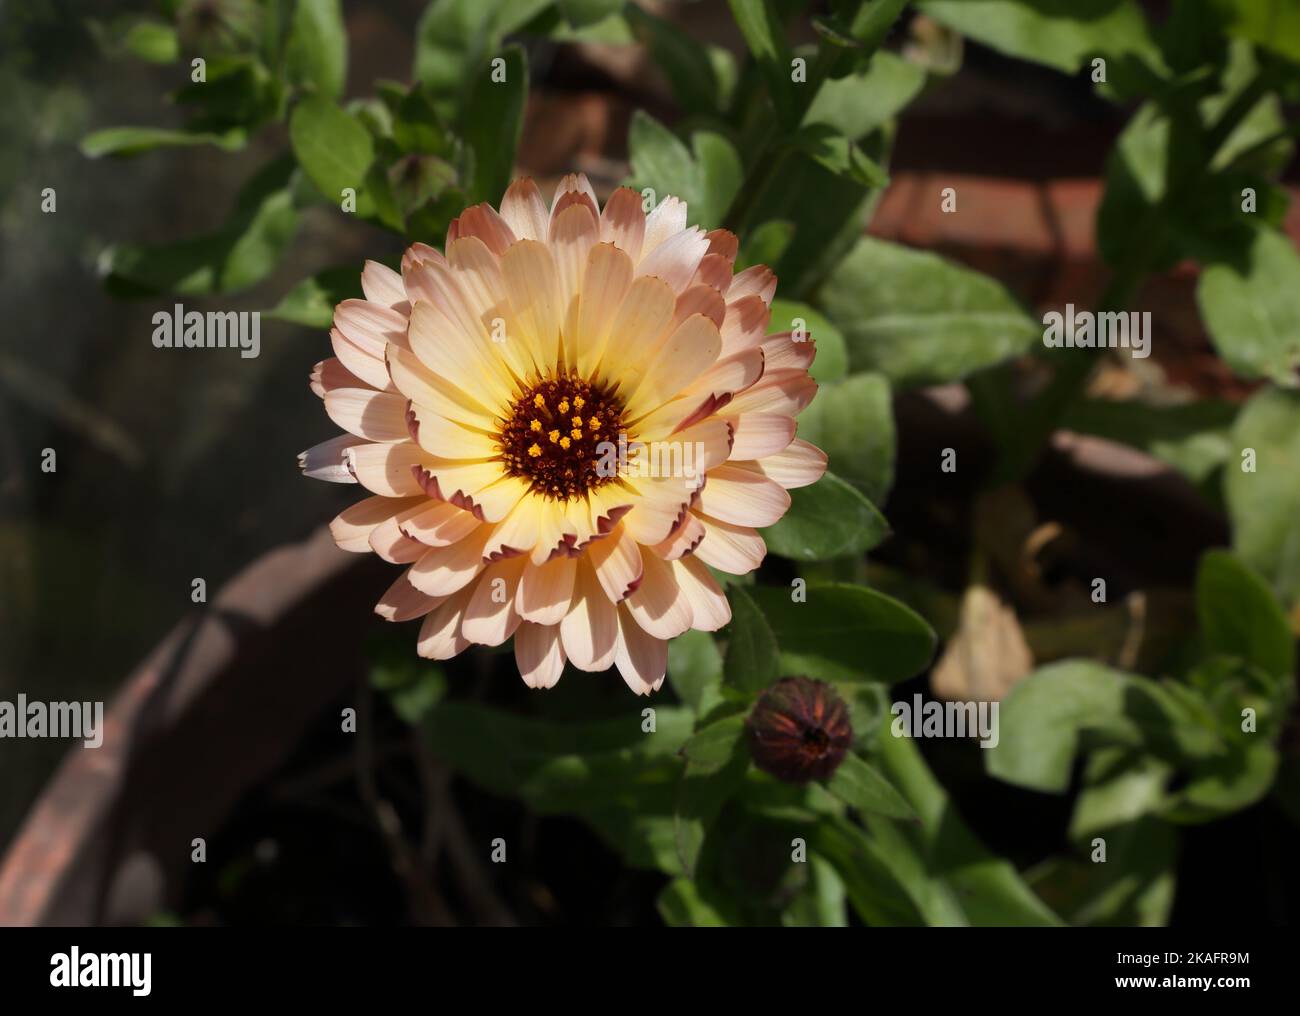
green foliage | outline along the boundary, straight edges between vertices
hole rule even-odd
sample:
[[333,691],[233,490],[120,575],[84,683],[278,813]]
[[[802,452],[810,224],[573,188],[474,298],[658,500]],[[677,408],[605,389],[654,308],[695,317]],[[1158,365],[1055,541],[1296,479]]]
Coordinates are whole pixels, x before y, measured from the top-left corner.
[[1041,339],[1042,329],[1000,284],[988,277],[950,263],[937,256],[871,238],[861,238],[834,271],[821,291],[821,307],[846,336],[851,370],[877,370],[895,384],[933,383],[954,380],[1026,350]]
[[[829,472],[792,494],[789,512],[762,532],[771,558],[752,576],[722,576],[733,616],[721,633],[689,632],[669,644],[668,686],[646,727],[640,705],[600,719],[520,713],[472,701],[439,668],[382,656],[370,683],[456,773],[492,794],[515,797],[538,814],[572,814],[589,824],[628,864],[664,875],[657,908],[669,925],[844,926],[851,913],[869,925],[1161,924],[1171,912],[1179,825],[1216,820],[1272,797],[1296,817],[1295,766],[1278,748],[1294,693],[1300,574],[1300,409],[1300,261],[1281,228],[1288,199],[1278,180],[1297,135],[1282,110],[1300,98],[1295,5],[1241,0],[1175,4],[1163,24],[1150,24],[1136,0],[921,0],[916,9],[962,37],[1064,74],[1091,77],[1097,93],[1133,111],[1108,158],[1096,234],[1111,280],[1096,309],[1130,310],[1147,276],[1190,260],[1201,267],[1195,304],[1226,370],[1263,384],[1242,406],[1221,399],[1159,404],[1082,397],[1094,359],[1072,350],[1042,352],[1042,326],[1000,281],[935,255],[863,235],[886,186],[897,119],[950,68],[901,38],[902,0],[842,1],[815,15],[786,0],[729,0],[743,55],[696,40],[668,17],[624,0],[431,0],[414,29],[413,83],[350,81],[341,0],[281,0],[240,6],[240,16],[207,35],[177,10],[90,23],[107,56],[148,62],[170,82],[176,116],[165,126],[108,126],[81,140],[86,157],[132,157],[184,146],[274,154],[248,179],[224,223],[207,234],[154,245],[116,244],[100,258],[107,285],[120,295],[223,295],[279,277],[304,215],[346,215],[405,239],[438,244],[451,219],[474,202],[498,202],[512,177],[538,53],[569,40],[640,46],[668,83],[677,110],[632,115],[627,142],[631,186],[688,202],[690,223],[735,231],[741,244],[736,268],[768,263],[781,278],[768,332],[806,332],[816,346],[817,397],[798,419],[798,436],[827,452]],[[1058,426],[1119,440],[1175,466],[1228,511],[1233,546],[1201,557],[1194,592],[1197,627],[1151,675],[1084,658],[1049,662],[1018,682],[1001,703],[998,745],[980,752],[989,776],[1034,792],[1071,796],[1067,849],[1023,873],[981,845],[912,743],[888,729],[893,688],[934,664],[936,632],[912,607],[863,583],[866,556],[891,536],[885,505],[896,478],[895,391],[912,386],[964,382],[1001,456],[994,479],[1021,479]],[[744,722],[758,695],[785,675],[829,681],[852,709],[854,749],[825,783],[785,785],[751,767]],[[360,294],[356,265],[289,277],[269,317],[320,330],[339,301]],[[1020,358],[1033,352],[1051,380],[1019,402]],[[905,577],[887,588],[928,606],[951,594]],[[1089,858],[1095,836],[1107,840],[1107,864]]]

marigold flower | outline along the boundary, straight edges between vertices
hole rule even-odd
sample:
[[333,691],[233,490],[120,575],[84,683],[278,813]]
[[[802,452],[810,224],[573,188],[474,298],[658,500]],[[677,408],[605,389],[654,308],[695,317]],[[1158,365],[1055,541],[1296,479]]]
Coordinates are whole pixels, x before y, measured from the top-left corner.
[[830,684],[801,676],[782,678],[759,697],[746,721],[746,729],[753,759],[759,768],[783,781],[801,783],[829,777],[839,766],[852,743],[853,735],[847,706]]
[[[825,470],[825,454],[795,436],[795,417],[814,396],[812,340],[766,333],[777,278],[762,265],[732,275],[738,239],[727,230],[688,229],[686,204],[671,196],[646,216],[638,192],[619,188],[601,210],[586,176],[566,176],[548,210],[533,180],[514,182],[496,210],[484,203],[467,209],[449,226],[444,255],[420,242],[407,249],[398,272],[368,261],[361,276],[365,297],[338,304],[331,335],[335,356],[316,365],[310,384],[344,434],[301,453],[303,471],[319,479],[359,483],[373,495],[341,513],[330,526],[338,546],[409,566],[375,607],[389,621],[424,618],[416,645],[422,657],[449,659],[472,644],[499,645],[513,635],[519,673],[532,688],[554,686],[567,660],[587,672],[616,666],[631,689],[643,694],[662,686],[669,640],[691,628],[713,631],[730,621],[728,601],[706,566],[740,575],[756,569],[767,551],[757,529],[778,521],[790,505],[788,490],[815,482]],[[659,460],[689,463],[672,474],[604,468],[612,448],[663,446],[693,452]]]

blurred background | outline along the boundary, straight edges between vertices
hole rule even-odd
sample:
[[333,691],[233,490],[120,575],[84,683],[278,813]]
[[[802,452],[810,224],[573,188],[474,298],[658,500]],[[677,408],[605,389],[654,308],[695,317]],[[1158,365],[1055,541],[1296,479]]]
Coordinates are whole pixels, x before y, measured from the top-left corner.
[[[43,0],[0,5],[0,304],[0,699],[129,701],[140,742],[102,761],[60,740],[0,741],[0,851],[19,850],[48,881],[0,884],[0,916],[10,921],[249,923],[638,923],[658,920],[653,902],[663,877],[627,865],[577,820],[533,817],[518,804],[469,787],[409,751],[401,713],[438,689],[407,687],[408,700],[369,696],[371,776],[335,744],[340,710],[358,705],[357,684],[382,684],[362,657],[389,636],[367,610],[390,580],[386,568],[337,554],[319,528],[352,499],[349,489],[302,479],[294,456],[334,433],[306,382],[313,363],[329,354],[326,330],[264,317],[260,358],[246,360],[229,350],[163,351],[151,346],[152,315],[175,301],[111,296],[101,270],[114,243],[158,243],[220,229],[244,182],[286,142],[284,124],[269,124],[241,152],[182,146],[128,159],[87,159],[78,146],[89,131],[121,123],[178,126],[181,114],[166,101],[186,67],[112,58],[111,22],[146,5]],[[957,71],[925,87],[899,119],[889,168],[892,180],[868,228],[874,235],[940,253],[998,277],[1030,311],[1094,301],[1106,282],[1093,231],[1107,157],[1131,110],[1097,98],[1090,80],[1009,58],[968,40]],[[1058,440],[1027,486],[1029,500],[985,501],[939,501],[918,461],[951,443],[980,460],[991,438],[960,423],[969,401],[954,386],[900,395],[893,408],[899,443],[893,492],[882,507],[897,533],[878,555],[882,569],[928,574],[950,599],[928,604],[930,618],[954,615],[972,515],[1009,519],[1022,509],[1062,521],[1067,537],[1045,568],[1091,575],[1080,560],[1111,565],[1113,601],[1134,589],[1189,584],[1199,552],[1228,538],[1220,503],[1152,456]],[[515,172],[539,177],[544,194],[564,172],[586,171],[602,197],[628,176],[627,127],[638,108],[671,125],[680,115],[668,82],[637,43],[527,38],[531,85]],[[1286,921],[1297,913],[1296,828],[1259,809],[1187,835],[1173,921]],[[1157,329],[1153,359],[1115,361],[1092,378],[1092,395],[1176,405],[1198,397],[1237,405],[1252,391],[1214,356],[1195,309],[1193,271],[1177,267],[1148,281],[1141,298]],[[925,748],[988,846],[1025,866],[1047,855],[1063,836],[1069,802],[977,779],[967,746]],[[234,296],[184,298],[187,309],[269,310],[306,274],[401,253],[399,238],[325,207],[307,207],[280,267]],[[371,94],[375,79],[410,80],[422,0],[344,0],[350,59],[344,98]],[[739,54],[744,46],[724,2],[644,3],[697,38]],[[448,825],[438,832],[453,888],[425,875],[418,825],[430,800]],[[472,854],[495,834],[518,844],[524,861],[499,872]],[[218,605],[192,602],[193,579],[204,578],[210,602],[233,579],[242,584]],[[962,214],[941,215],[934,193],[956,186]],[[1110,634],[1087,627],[1058,636],[1085,648]],[[214,691],[220,676],[238,671],[247,695]],[[206,839],[206,865],[186,865],[192,836]],[[43,799],[66,755],[74,777]],[[182,742],[205,761],[176,772]],[[899,51],[918,37],[898,27],[886,45]],[[1293,159],[1281,179],[1294,194],[1300,167]],[[524,693],[513,687],[483,692],[508,703]],[[1261,881],[1258,893],[1241,893],[1244,872]],[[42,212],[43,189],[57,194],[57,211]],[[56,451],[56,471],[40,470],[44,449]],[[795,23],[795,41],[816,39],[810,25]],[[414,632],[403,628],[397,649],[410,653]],[[1300,237],[1294,201],[1285,228]]]

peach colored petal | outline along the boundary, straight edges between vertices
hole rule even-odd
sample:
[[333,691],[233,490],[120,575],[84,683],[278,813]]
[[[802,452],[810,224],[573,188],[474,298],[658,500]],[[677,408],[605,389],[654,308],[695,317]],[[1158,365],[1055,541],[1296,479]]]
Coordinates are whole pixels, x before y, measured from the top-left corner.
[[380,524],[424,502],[423,497],[395,498],[372,496],[350,506],[333,519],[330,524],[331,535],[340,549],[351,552],[369,552],[371,548],[369,542],[370,533]]
[[634,375],[623,374],[625,385],[622,390],[626,403],[626,414],[631,418],[637,418],[668,402],[687,384],[708,370],[716,360],[722,343],[718,330],[712,321],[701,314],[696,314],[684,321],[653,354],[646,366],[644,378],[638,382]]
[[599,363],[619,309],[627,296],[633,275],[633,262],[625,252],[608,243],[600,243],[591,247],[587,255],[575,335],[565,337],[566,356],[583,376],[591,376]]
[[671,564],[665,561],[646,548],[642,548],[643,577],[639,585],[624,601],[626,607],[641,628],[656,638],[669,639],[676,637],[691,627],[692,615],[689,599],[676,582]]
[[725,319],[726,305],[720,293],[709,285],[695,284],[688,287],[680,293],[677,298],[672,319],[672,325],[677,326],[695,314],[701,314],[711,320],[715,326],[720,327]]
[[599,374],[615,383],[631,384],[639,381],[671,319],[676,297],[672,289],[660,279],[644,276],[633,281],[608,330],[611,339],[605,348],[599,364]]
[[423,488],[413,473],[413,468],[425,465],[429,457],[415,445],[408,442],[399,444],[361,444],[348,448],[344,454],[348,467],[359,483],[374,493],[389,497],[405,497],[423,493]]
[[317,396],[323,398],[328,391],[339,388],[364,388],[370,386],[349,371],[337,357],[331,357],[317,363],[314,367],[310,377],[310,387]]
[[349,372],[377,390],[394,390],[390,380],[382,351],[378,355],[348,339],[337,327],[330,332],[332,347],[336,357]]
[[687,207],[685,203],[672,195],[664,198],[646,218],[645,231],[640,257],[642,261],[671,237],[680,234],[687,227]]
[[708,232],[707,236],[709,240],[709,253],[721,256],[729,262],[733,262],[739,251],[739,238],[732,232],[724,228],[718,228]]
[[708,565],[726,573],[740,575],[749,573],[761,564],[766,554],[766,546],[761,536],[751,527],[733,525],[700,513],[694,513],[705,530],[705,536],[695,550],[695,556]]
[[501,201],[501,215],[518,239],[544,240],[548,234],[549,214],[535,181],[530,178],[513,181]]
[[728,291],[729,302],[742,298],[751,294],[758,295],[765,305],[770,305],[775,293],[777,282],[775,274],[766,265],[755,265],[735,275]]
[[546,245],[538,241],[521,240],[509,249],[501,260],[503,281],[514,323],[508,329],[510,342],[521,341],[539,370],[552,369],[558,363],[559,341],[563,311],[560,302],[559,280],[554,256]]
[[766,372],[759,381],[733,399],[728,407],[728,414],[737,415],[753,412],[777,413],[796,417],[811,401],[817,390],[817,383],[803,370],[775,370]]
[[720,330],[723,342],[723,355],[729,355],[743,349],[760,345],[765,337],[770,315],[767,305],[756,295],[749,295],[737,300],[728,300],[727,315]]
[[517,664],[525,684],[531,688],[552,688],[562,676],[565,659],[558,625],[544,626],[525,621],[519,627],[515,634],[515,655]]
[[637,694],[644,695],[661,688],[666,673],[667,659],[667,642],[656,638],[644,631],[632,616],[625,604],[619,604],[618,609],[619,629],[614,661],[627,686]]
[[577,559],[566,555],[555,558],[540,566],[530,562],[525,567],[516,598],[516,608],[522,617],[535,623],[548,626],[559,624],[569,609],[572,598],[577,567]]
[[367,388],[339,388],[328,391],[325,396],[325,407],[328,415],[342,429],[370,441],[385,443],[409,440],[406,417],[407,399],[400,394],[380,392]]
[[826,470],[827,456],[825,452],[805,441],[796,438],[787,448],[776,454],[768,456],[750,465],[788,490],[810,485],[820,479]]
[[690,606],[692,617],[692,628],[705,631],[717,631],[730,622],[732,614],[727,597],[702,561],[694,557],[689,557],[670,561],[674,578]]
[[722,521],[742,526],[765,527],[778,521],[790,507],[790,495],[781,485],[760,474],[728,464],[711,471],[706,485],[699,494],[699,509],[704,513]]
[[569,660],[581,670],[592,672],[603,671],[612,665],[616,648],[618,630],[617,609],[602,588],[589,561],[584,558],[579,561],[571,606],[560,624],[562,646]]
[[642,196],[636,191],[622,186],[614,191],[601,214],[601,242],[614,244],[634,261],[640,259],[646,231],[646,220]]
[[407,424],[405,437],[412,438],[425,450],[434,456],[450,459],[482,460],[496,457],[501,451],[494,435],[479,429],[466,427],[457,422],[449,420],[426,406],[411,403],[409,413],[403,413],[403,420]]
[[409,314],[410,306],[401,275],[381,263],[367,259],[362,272],[361,281],[363,292],[367,300],[393,310],[404,315]]
[[768,369],[776,370],[793,368],[807,370],[813,362],[816,354],[816,344],[807,332],[802,339],[797,339],[789,332],[771,335],[764,339],[761,344]]
[[631,537],[620,523],[607,538],[594,542],[589,549],[587,556],[606,595],[613,602],[621,601],[634,591],[642,576],[641,554],[637,542]]
[[513,558],[496,562],[486,567],[477,582],[464,614],[461,631],[465,638],[474,643],[491,646],[500,645],[513,634],[520,624],[521,618],[515,606],[516,595],[525,563],[524,558]]
[[666,539],[652,548],[655,553],[666,560],[675,560],[693,553],[705,536],[704,526],[694,514],[688,512],[680,523]]
[[418,510],[411,512],[405,510],[397,520],[403,534],[429,547],[439,547],[458,542],[479,526],[480,522],[474,515],[454,505],[421,497],[418,501]]
[[407,536],[402,532],[398,518],[391,518],[382,522],[372,530],[369,539],[370,548],[385,561],[397,564],[409,564],[423,555],[429,549],[424,544]]
[[702,258],[693,279],[694,284],[703,285],[713,289],[718,292],[720,296],[727,294],[732,278],[733,266],[731,260],[718,254],[709,253]]
[[460,632],[462,620],[473,586],[466,586],[454,595],[447,598],[426,617],[420,628],[417,645],[417,652],[421,657],[439,660],[452,658],[465,650],[470,644]]
[[734,443],[729,457],[734,460],[751,460],[778,453],[787,447],[794,438],[796,427],[794,419],[780,414],[762,413],[747,413],[737,417],[726,417],[732,424],[734,432]]
[[408,572],[408,579],[417,590],[432,596],[447,596],[464,588],[484,568],[483,549],[492,527],[483,525],[458,542],[442,547],[428,549],[415,563]]
[[493,254],[500,256],[517,238],[510,226],[489,204],[481,203],[465,210],[454,222],[456,229],[456,236],[448,240],[448,249],[454,240],[463,237],[474,237],[482,241]]
[[675,292],[680,293],[690,285],[708,248],[708,238],[695,226],[667,238],[649,254],[642,258],[637,268],[637,274],[659,277],[669,284]]
[[305,476],[330,482],[341,483],[357,483],[357,479],[348,467],[345,454],[347,449],[365,442],[352,434],[344,434],[313,446],[298,454],[298,464]]
[[374,609],[376,614],[390,622],[402,622],[424,616],[442,603],[444,598],[432,597],[420,592],[410,585],[404,572],[389,588],[380,599]]
[[462,425],[485,431],[496,431],[497,419],[487,408],[435,374],[412,353],[394,346],[389,346],[387,369],[393,380],[395,389],[412,401]]

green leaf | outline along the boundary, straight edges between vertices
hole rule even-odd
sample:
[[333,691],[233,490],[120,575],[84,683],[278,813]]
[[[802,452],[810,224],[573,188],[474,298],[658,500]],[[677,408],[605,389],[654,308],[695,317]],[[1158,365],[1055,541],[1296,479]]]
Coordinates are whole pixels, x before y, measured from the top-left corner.
[[558,6],[563,17],[573,27],[583,27],[600,21],[620,11],[624,5],[624,0],[558,0]]
[[641,190],[652,189],[657,204],[670,194],[687,202],[689,221],[707,229],[715,228],[721,221],[741,185],[743,173],[739,157],[730,142],[721,135],[706,131],[698,131],[693,135],[691,150],[670,131],[639,109],[633,116],[629,131],[629,148],[632,173],[629,185]]
[[342,95],[346,79],[348,51],[346,31],[343,20],[341,0],[296,0],[285,55],[286,67],[290,80],[297,84],[310,86],[326,98],[337,99]]
[[[816,354],[810,373],[820,384],[843,378],[847,368],[847,353],[843,334],[821,312],[806,304],[784,299],[776,299],[771,302],[768,334],[790,332],[810,338],[815,344]],[[773,264],[781,257],[778,250],[769,260],[758,258],[759,263]]]
[[1253,805],[1267,795],[1273,785],[1279,765],[1279,753],[1257,734],[1241,733],[1244,743],[1233,746],[1235,750],[1220,757],[1209,760],[1198,766],[1185,786],[1160,811],[1160,817],[1183,825],[1213,821]]
[[744,715],[733,715],[711,723],[694,734],[684,745],[682,752],[689,765],[689,771],[701,775],[708,775],[719,771],[728,765],[742,745],[745,719]]
[[[926,765],[912,739],[882,734],[877,763],[918,816],[920,824],[902,832],[916,845],[929,883],[930,905],[941,912],[951,909],[961,915],[961,922],[976,926],[1060,926],[1061,920],[1025,882],[1012,864],[990,853],[969,830],[955,806]],[[872,829],[881,829],[889,824],[876,822]]]
[[630,712],[614,719],[580,724],[521,718],[479,705],[448,701],[434,710],[425,723],[433,752],[470,781],[494,794],[517,797],[540,814],[570,813],[579,816],[593,826],[630,867],[653,868],[677,877],[682,871],[677,811],[684,762],[676,755],[691,733],[693,718],[689,709],[657,707],[655,732],[643,732],[639,712]]
[[728,643],[724,661],[724,682],[745,692],[760,692],[779,678],[777,642],[767,619],[746,590],[739,586],[733,586],[727,591],[733,614],[727,629]]
[[[1096,56],[1107,56],[1109,65],[1118,65],[1123,58],[1140,60],[1157,68],[1163,65],[1139,6],[1129,0],[926,0],[918,5],[923,13],[968,37],[1014,57],[1044,64],[1071,75]],[[1119,66],[1108,66],[1108,77],[1113,77]]]
[[268,165],[242,189],[233,216],[220,230],[203,236],[156,246],[119,246],[104,252],[102,267],[108,287],[134,295],[163,292],[192,295],[232,292],[252,285],[266,277],[275,268],[297,230],[299,215],[287,185],[291,164],[286,160]]
[[790,491],[791,505],[784,517],[761,533],[770,552],[796,560],[819,561],[862,554],[879,544],[889,533],[888,523],[880,511],[856,489],[828,471],[816,484]]
[[787,126],[792,126],[800,108],[793,91],[796,86],[792,79],[792,54],[773,0],[729,0],[733,16],[748,48],[754,57],[781,122]]
[[1227,32],[1282,55],[1294,63],[1300,63],[1300,5],[1291,0],[1209,0],[1208,5],[1221,20],[1221,25]]
[[1259,667],[1277,678],[1289,680],[1295,669],[1295,641],[1284,612],[1266,583],[1255,571],[1228,552],[1211,550],[1202,556],[1196,579],[1197,615],[1207,652],[1236,656]]
[[504,36],[518,30],[553,4],[554,0],[431,0],[417,24],[414,75],[441,100],[440,109],[447,114],[458,108],[457,99],[466,91],[476,69],[488,65],[490,57],[497,56]]
[[342,300],[362,297],[359,273],[353,265],[330,269],[304,279],[291,289],[275,307],[265,313],[267,317],[286,321],[312,328],[327,329],[332,325],[334,309]]
[[667,884],[660,893],[656,906],[665,923],[672,927],[727,927],[727,921],[717,910],[700,896],[697,883],[689,878],[677,878]]
[[1201,274],[1197,288],[1197,303],[1216,349],[1234,371],[1247,378],[1266,377],[1289,388],[1297,386],[1296,369],[1300,364],[1300,258],[1288,237],[1267,228],[1256,229],[1247,265],[1240,267],[1225,263],[1208,265]]
[[716,69],[711,50],[678,27],[634,3],[626,3],[624,16],[636,38],[649,52],[654,64],[662,70],[679,105],[689,113],[716,114],[722,110],[728,97]]
[[938,383],[959,379],[972,372],[1026,351],[1042,337],[1042,325],[1030,318],[999,282],[987,276],[946,262],[937,256],[865,236],[833,273],[822,289],[820,305],[845,334],[851,370],[878,370],[896,384]]
[[371,135],[358,120],[324,97],[308,96],[296,107],[291,117],[289,127],[290,141],[295,156],[309,178],[326,199],[338,204],[345,188],[354,188],[360,196],[364,189],[364,181],[374,155]]
[[470,91],[457,132],[474,152],[474,171],[470,192],[474,201],[499,202],[511,179],[528,90],[528,65],[523,49],[515,44],[496,55],[504,61],[504,81],[496,81],[494,68],[486,64],[480,68],[470,87]]
[[798,419],[798,436],[827,452],[830,467],[838,476],[853,485],[875,504],[883,503],[893,483],[895,451],[895,428],[889,382],[882,375],[861,373],[822,386],[814,399]]
[[159,64],[171,64],[179,58],[180,48],[178,37],[174,26],[158,21],[143,19],[134,23],[127,31],[123,40],[126,50],[141,60]]
[[1165,405],[1134,400],[1080,399],[1062,416],[1061,427],[1099,436],[1140,449],[1180,470],[1195,483],[1201,483],[1232,456],[1231,428],[1239,408],[1234,402],[1207,400],[1181,404]]
[[854,753],[849,752],[827,783],[827,789],[846,804],[864,813],[881,815],[892,818],[915,819],[915,812],[894,787],[880,772]]
[[1300,598],[1300,465],[1300,394],[1267,388],[1253,395],[1239,414],[1232,433],[1232,451],[1224,473],[1224,490],[1233,532],[1233,546],[1243,561],[1268,578],[1288,607]]
[[850,584],[808,584],[805,602],[792,602],[790,589],[778,587],[755,587],[752,596],[765,615],[781,651],[781,673],[801,674],[830,681],[876,681],[892,683],[914,676],[930,662],[936,641],[934,632],[922,618],[904,604],[873,590]]
[[1060,856],[1043,863],[1027,875],[1030,886],[1073,926],[1157,927],[1166,925],[1174,899],[1178,837],[1172,825],[1149,816],[1109,830],[1106,835],[1106,863],[1097,863],[1089,856],[1083,858]]
[[1223,743],[1207,717],[1189,711],[1192,700],[1166,692],[1156,682],[1087,661],[1065,661],[1039,669],[1017,684],[1000,706],[998,744],[987,751],[986,762],[989,773],[1008,782],[1044,792],[1063,793],[1069,785],[1074,756],[1080,748],[1081,735],[1087,734],[1093,743],[1145,749],[1165,759],[1179,762],[1217,752]]
[[790,143],[777,148],[770,171],[762,175],[763,181],[751,195],[740,198],[745,210],[733,227],[742,237],[770,222],[793,223],[794,233],[782,251],[780,260],[770,265],[781,280],[781,291],[786,297],[804,298],[845,258],[847,252],[860,237],[869,211],[880,192],[864,184],[862,175],[836,171],[801,147]]
[[722,701],[720,688],[722,679],[723,659],[711,634],[692,628],[669,642],[667,676],[674,691],[698,716],[705,716]]
[[239,127],[221,132],[194,131],[144,127],[114,127],[96,131],[86,136],[79,145],[82,153],[91,159],[106,156],[131,156],[166,147],[185,147],[211,144],[227,151],[242,149],[247,143],[247,132]]
[[804,117],[803,125],[820,124],[828,125],[850,139],[857,140],[882,126],[904,109],[926,84],[926,73],[921,67],[888,51],[881,51],[874,54],[866,70],[823,83]]

